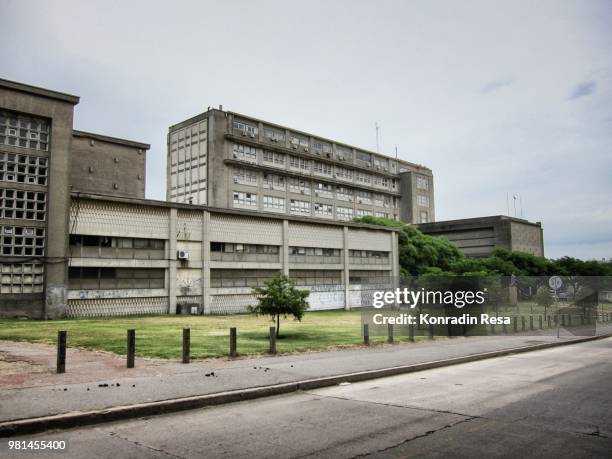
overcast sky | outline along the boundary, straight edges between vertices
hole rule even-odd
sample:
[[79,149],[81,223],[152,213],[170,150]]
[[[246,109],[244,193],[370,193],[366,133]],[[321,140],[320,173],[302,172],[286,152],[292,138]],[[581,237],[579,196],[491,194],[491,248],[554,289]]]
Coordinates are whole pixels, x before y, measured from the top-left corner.
[[219,104],[230,109],[375,151],[375,122],[381,126],[381,151],[393,155],[397,143],[400,158],[428,166],[434,171],[436,220],[507,214],[507,194],[511,215],[515,215],[513,195],[518,195],[516,215],[543,223],[547,257],[612,258],[612,1],[470,1],[163,1],[58,1],[0,0],[0,77],[82,96],[76,109],[75,128],[151,143],[147,167],[147,198],[165,199],[165,138],[168,126]]

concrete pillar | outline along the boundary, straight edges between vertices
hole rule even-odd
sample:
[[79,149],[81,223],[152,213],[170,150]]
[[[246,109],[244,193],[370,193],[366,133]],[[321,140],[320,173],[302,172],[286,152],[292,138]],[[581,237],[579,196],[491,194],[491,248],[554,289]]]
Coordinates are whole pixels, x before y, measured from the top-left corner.
[[210,276],[211,269],[210,234],[210,212],[205,210],[202,217],[202,270],[201,277],[203,314],[207,315],[211,314]]
[[350,292],[349,287],[350,271],[349,267],[350,261],[349,255],[348,232],[348,227],[344,225],[343,230],[343,274],[344,296],[344,302],[345,310],[350,310]]
[[176,314],[177,300],[177,209],[171,207],[169,217],[169,230],[168,251],[167,258],[169,262],[168,290],[169,314]]
[[281,259],[282,267],[282,273],[289,276],[289,224],[288,220],[284,219],[283,221],[282,236],[282,242],[281,253],[282,261]]

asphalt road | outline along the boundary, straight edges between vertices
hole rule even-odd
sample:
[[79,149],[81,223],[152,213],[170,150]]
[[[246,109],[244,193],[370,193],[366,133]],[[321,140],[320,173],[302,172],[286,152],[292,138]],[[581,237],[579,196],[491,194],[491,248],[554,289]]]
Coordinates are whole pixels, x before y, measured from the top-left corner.
[[[71,430],[0,440],[2,457],[98,457],[102,458],[235,457],[386,457],[612,457],[612,338],[581,344],[482,361],[354,384],[337,386],[313,391],[210,408]],[[66,440],[69,446],[64,453],[6,452],[7,441],[30,440]]]

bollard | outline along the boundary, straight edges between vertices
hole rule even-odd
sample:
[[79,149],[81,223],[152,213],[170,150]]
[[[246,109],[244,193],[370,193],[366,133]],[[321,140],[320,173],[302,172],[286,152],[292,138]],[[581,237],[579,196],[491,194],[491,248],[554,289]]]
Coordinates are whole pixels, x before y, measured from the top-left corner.
[[529,320],[530,324],[530,330],[533,330],[534,328],[533,320],[533,316],[530,316]]
[[559,321],[559,317],[557,313],[554,317],[554,326],[557,327]]
[[491,334],[494,335],[495,335],[495,324],[491,324],[490,326]]
[[572,325],[572,321],[571,316],[572,318],[571,314],[568,314],[568,327],[571,327]]
[[526,330],[526,321],[524,316],[521,316],[521,330],[524,331]]
[[236,357],[237,355],[237,336],[236,327],[231,327],[230,330],[230,349],[229,356],[232,357]]
[[539,329],[542,330],[543,328],[543,318],[540,314],[539,319]]
[[565,314],[562,314],[561,317],[561,326],[565,327]]
[[363,341],[365,345],[369,345],[370,344],[369,339],[369,326],[368,324],[364,324],[363,327]]
[[271,354],[275,354],[277,353],[276,344],[276,328],[273,326],[269,328],[269,353]]
[[65,373],[66,353],[67,331],[58,331],[57,346],[57,358],[56,373]]
[[551,328],[551,316],[548,316],[547,319],[547,327],[550,328]]
[[127,368],[134,368],[135,362],[135,329],[128,329],[127,332]]
[[413,342],[415,341],[414,334],[414,326],[413,324],[409,324],[409,341]]
[[190,363],[190,329],[184,326],[183,331],[183,336],[182,347],[183,345],[182,354],[182,363],[186,364]]
[[514,332],[516,333],[518,330],[518,318],[519,317],[515,316],[513,318],[513,324]]
[[435,325],[431,324],[429,326],[429,339],[434,339],[434,326]]
[[462,327],[462,334],[464,337],[468,336],[468,333],[467,324],[463,324]]
[[507,324],[504,322],[502,325],[502,330],[503,334],[507,334]]
[[394,341],[394,333],[393,326],[392,324],[388,324],[388,343],[393,343]]

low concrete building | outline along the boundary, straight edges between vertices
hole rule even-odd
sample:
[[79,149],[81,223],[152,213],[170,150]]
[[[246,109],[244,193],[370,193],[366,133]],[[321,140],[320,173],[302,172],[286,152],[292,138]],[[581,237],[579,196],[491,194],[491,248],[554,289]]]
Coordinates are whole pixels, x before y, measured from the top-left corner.
[[445,221],[414,225],[424,233],[433,236],[446,238],[455,243],[465,255],[473,257],[486,257],[491,255],[495,249],[500,248],[527,253],[544,257],[543,230],[540,222],[533,223],[523,219],[499,215],[494,216]]

